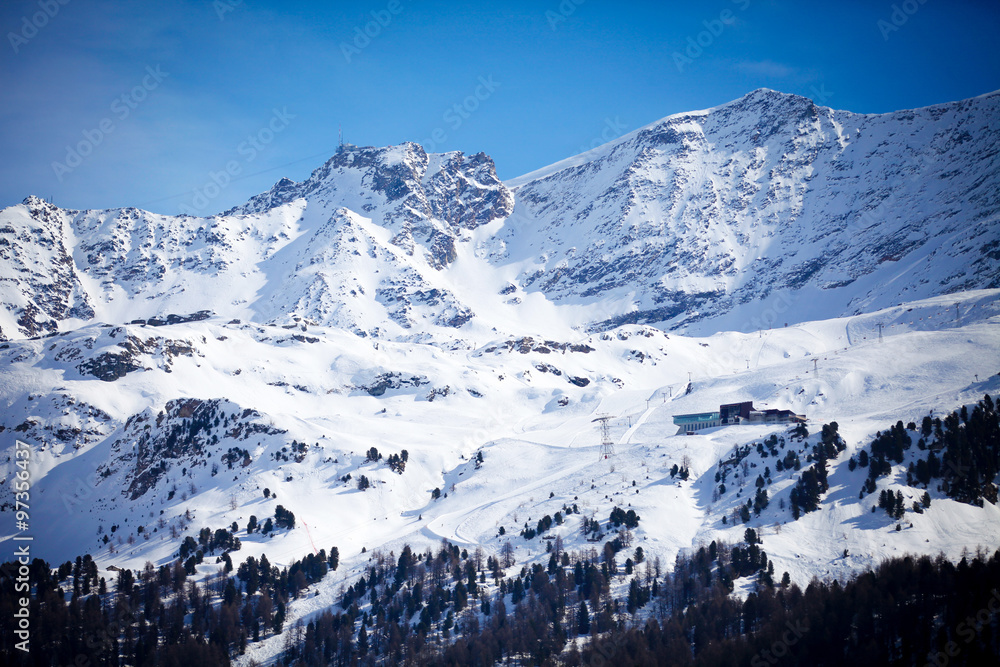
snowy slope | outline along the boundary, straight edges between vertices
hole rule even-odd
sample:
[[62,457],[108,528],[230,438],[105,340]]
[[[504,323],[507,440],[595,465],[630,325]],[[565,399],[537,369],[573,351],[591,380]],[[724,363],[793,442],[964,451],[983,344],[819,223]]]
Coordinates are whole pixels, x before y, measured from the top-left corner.
[[558,305],[558,322],[600,331],[625,323],[646,323],[699,335],[855,314],[940,294],[1000,286],[1000,161],[997,156],[1000,93],[909,111],[869,116],[819,107],[804,98],[762,89],[721,107],[671,116],[588,152],[503,185],[488,155],[428,154],[414,143],[382,148],[345,147],[300,184],[283,178],[272,189],[221,215],[204,218],[163,216],[133,209],[70,212],[33,198],[0,212],[0,332],[4,340],[74,327],[87,320],[112,322],[210,310],[221,316],[266,322],[302,319],[384,339],[465,338],[500,311],[506,321],[536,320],[539,302]]
[[[576,502],[584,515],[605,519],[613,505],[631,506],[644,518],[635,536],[648,552],[670,561],[677,552],[717,538],[737,540],[739,529],[719,523],[738,501],[734,494],[712,501],[716,465],[733,447],[788,430],[779,426],[728,427],[689,437],[675,435],[671,415],[714,408],[725,401],[754,400],[757,406],[787,408],[809,415],[811,430],[836,419],[849,446],[831,471],[831,490],[821,511],[794,522],[776,503],[791,481],[775,483],[772,505],[753,525],[762,528],[772,558],[799,582],[828,571],[839,576],[899,551],[956,555],[964,548],[1000,546],[999,509],[966,507],[934,494],[934,507],[912,520],[915,527],[897,534],[857,496],[864,473],[846,471],[846,457],[887,425],[967,403],[1000,388],[995,366],[1000,348],[1000,292],[995,290],[914,303],[895,310],[750,334],[724,333],[698,340],[633,326],[577,341],[500,340],[476,349],[443,350],[430,344],[373,342],[335,329],[308,326],[305,331],[210,320],[166,326],[86,327],[74,333],[7,344],[2,354],[3,447],[9,454],[17,437],[37,446],[33,517],[37,553],[55,561],[91,551],[105,564],[166,563],[178,545],[170,535],[245,523],[252,513],[262,521],[282,503],[307,526],[267,537],[245,534],[237,559],[266,552],[273,563],[288,563],[317,546],[339,545],[347,567],[365,561],[360,548],[398,550],[405,542],[421,548],[441,539],[498,552],[500,525],[513,539],[519,561],[545,557],[544,541],[516,538],[519,527]],[[125,349],[134,347],[134,368],[115,381],[99,380],[90,361]],[[592,419],[610,413],[617,449],[613,472],[598,457],[599,434]],[[373,445],[386,457],[408,450],[409,461],[402,475],[366,458]],[[557,530],[570,548],[585,548],[576,514]],[[693,479],[679,484],[666,471],[688,457]],[[14,459],[4,456],[0,478],[11,479]],[[363,474],[374,487],[362,493],[354,484]],[[195,433],[191,424],[207,414],[208,428]],[[472,461],[478,451],[485,455],[481,469]],[[883,343],[877,341],[877,321],[883,323]],[[191,437],[169,440],[173,429]],[[846,547],[855,557],[836,560]],[[448,496],[432,501],[435,487]],[[11,500],[7,483],[0,502]],[[134,530],[143,525],[149,541]]]
[[484,155],[428,155],[415,143],[396,147],[341,150],[301,185],[284,180],[238,209],[213,217],[163,216],[133,209],[90,211],[63,210],[34,197],[0,212],[0,304],[0,334],[5,340],[55,330],[61,320],[68,329],[87,319],[123,324],[134,319],[210,310],[222,316],[248,319],[293,321],[295,317],[382,337],[411,336],[416,325],[422,335],[437,327],[456,329],[469,320],[474,312],[454,296],[454,280],[441,270],[456,261],[476,228],[507,216],[513,204],[510,193],[497,179],[492,161]]
[[997,157],[1000,93],[915,110],[868,116],[818,106],[805,98],[762,89],[721,107],[668,117],[589,152],[509,182],[516,195],[516,208],[488,249],[496,263],[519,265],[519,283],[560,303],[600,304],[620,298],[619,313],[601,323],[646,322],[703,333],[726,329],[751,330],[757,322],[795,322],[868,311],[904,301],[967,289],[999,286],[1000,162]]
[[[935,490],[924,514],[908,513],[901,529],[858,494],[865,473],[847,469],[848,458],[888,425],[959,407],[1000,390],[996,129],[998,95],[875,117],[834,111],[774,91],[758,91],[723,107],[670,117],[587,153],[503,185],[486,155],[427,154],[417,145],[342,150],[300,184],[284,180],[239,208],[208,218],[162,216],[133,209],[69,212],[35,198],[0,212],[0,540],[13,539],[12,488],[17,440],[32,446],[31,528],[35,554],[56,562],[91,552],[102,568],[170,563],[182,537],[238,524],[235,561],[262,554],[281,567],[318,548],[340,547],[342,567],[289,607],[289,623],[327,607],[374,554],[433,547],[443,540],[496,555],[509,540],[519,564],[547,561],[546,540],[559,536],[569,550],[587,550],[583,519],[606,520],[613,507],[633,508],[642,518],[633,540],[669,567],[676,555],[715,540],[737,542],[746,526],[727,521],[753,491],[756,476],[772,463],[752,446],[775,434],[804,457],[822,424],[837,420],[848,448],[830,467],[830,489],[818,510],[793,522],[786,500],[797,475],[771,467],[771,505],[752,521],[777,569],[803,584],[813,577],[842,577],[899,553],[947,554],[1000,546],[1000,508],[958,504]],[[794,442],[783,425],[727,427],[679,437],[671,417],[742,400],[808,415],[811,439]],[[296,513],[296,528],[247,534],[247,521],[274,517],[278,504]],[[616,456],[600,460],[597,416],[610,415]],[[559,510],[565,522],[531,541],[517,533]],[[877,484],[915,499],[919,491],[905,486],[905,464]],[[265,660],[281,650],[283,637],[253,645],[245,659]],[[669,475],[674,464],[690,467],[687,481]],[[738,465],[722,468],[749,444],[752,451]],[[207,559],[198,574],[209,576],[220,566]],[[387,463],[406,451],[402,473]],[[727,490],[719,492],[715,473],[728,475]]]

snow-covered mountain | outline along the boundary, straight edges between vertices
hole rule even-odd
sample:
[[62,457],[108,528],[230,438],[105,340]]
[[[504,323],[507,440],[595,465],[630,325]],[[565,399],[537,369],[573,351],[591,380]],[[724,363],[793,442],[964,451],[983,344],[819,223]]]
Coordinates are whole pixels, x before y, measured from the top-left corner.
[[[863,115],[821,107],[806,98],[760,89],[734,102],[712,109],[668,117],[594,150],[512,181],[516,208],[491,248],[493,262],[519,262],[518,282],[528,289],[540,290],[557,303],[603,304],[615,298],[628,308],[598,324],[601,328],[624,322],[642,322],[706,333],[726,328],[746,331],[779,321],[798,321],[869,311],[913,299],[1000,284],[1000,93],[914,110],[878,115]],[[770,302],[796,304],[778,320],[760,308]]]
[[474,229],[506,217],[514,205],[510,193],[497,179],[492,161],[483,154],[467,157],[459,153],[428,155],[415,143],[391,148],[340,151],[301,185],[285,179],[241,207],[214,217],[164,216],[133,209],[98,211],[65,211],[33,197],[0,213],[0,274],[4,275],[0,334],[6,338],[56,331],[59,321],[91,319],[114,322],[206,309],[227,316],[289,321],[296,317],[381,337],[396,337],[415,329],[462,326],[474,314],[456,295],[441,271],[457,258],[456,244],[467,240]]
[[[883,489],[904,494],[908,508],[925,490],[907,483],[907,465],[923,453],[915,447],[869,495],[860,495],[867,471],[848,465],[881,429],[1000,393],[1000,290],[984,290],[914,302],[874,313],[746,334],[731,331],[694,339],[635,324],[573,340],[502,337],[473,349],[445,349],[429,343],[378,341],[331,327],[239,324],[216,317],[172,324],[88,325],[64,334],[1,344],[0,518],[6,517],[0,543],[12,539],[16,440],[32,445],[31,530],[34,554],[57,563],[81,553],[93,553],[102,568],[171,563],[182,537],[237,524],[243,548],[231,554],[234,561],[263,554],[281,567],[320,547],[339,546],[343,568],[289,608],[291,621],[328,607],[374,555],[437,546],[442,539],[495,556],[510,542],[519,566],[547,560],[546,540],[518,537],[519,530],[574,504],[581,510],[547,533],[574,552],[591,548],[582,529],[584,518],[605,521],[614,506],[633,509],[643,518],[633,537],[649,556],[670,564],[676,555],[716,540],[738,542],[747,524],[761,532],[777,570],[804,584],[812,577],[844,577],[894,554],[923,553],[959,558],[965,550],[1000,548],[1000,507],[964,505],[931,485],[932,506],[900,523],[870,509]],[[837,421],[848,450],[830,463],[830,487],[816,511],[794,521],[787,503],[800,471],[775,467],[777,459],[752,450],[773,435],[806,466],[822,424]],[[782,424],[721,427],[693,436],[678,435],[671,417],[742,400],[807,415],[811,438],[797,442]],[[747,523],[722,522],[739,511],[768,467],[770,506]],[[296,514],[297,529],[247,534],[244,528],[252,515],[262,522],[280,505]],[[609,415],[615,456],[602,460],[597,415]],[[260,660],[282,649],[277,639],[251,652]],[[684,481],[669,474],[675,464],[690,470]],[[388,465],[393,456],[407,456],[404,470]],[[198,573],[209,576],[219,567],[207,560]],[[716,473],[724,477],[727,490],[719,494]]]
[[761,89],[722,107],[671,116],[592,151],[503,184],[486,155],[427,154],[416,143],[387,148],[344,148],[300,184],[283,178],[272,189],[223,214],[206,218],[161,216],[133,209],[66,211],[34,198],[0,212],[0,337],[8,339],[58,330],[58,322],[96,320],[114,322],[201,310],[259,321],[293,321],[296,317],[386,339],[416,339],[436,331],[455,336],[482,311],[521,321],[536,313],[516,314],[528,294],[563,307],[562,321],[599,330],[630,322],[702,333],[728,329],[743,330],[863,312],[914,299],[1000,285],[1000,129],[1000,93],[911,111],[868,116],[821,107],[800,97]]
[[[575,551],[590,549],[583,522],[627,506],[643,517],[634,537],[649,555],[671,564],[676,554],[716,540],[738,542],[747,525],[733,522],[766,468],[772,504],[746,522],[764,535],[777,570],[804,584],[812,577],[844,576],[901,552],[958,555],[965,549],[1000,547],[1000,509],[961,503],[930,487],[931,506],[895,526],[861,490],[866,474],[847,463],[882,429],[1000,392],[1000,160],[996,160],[1000,93],[919,110],[872,116],[833,111],[794,96],[757,90],[728,105],[664,119],[600,148],[504,184],[487,155],[428,154],[415,144],[386,148],[345,147],[301,184],[285,179],[244,205],[208,219],[131,210],[72,211],[32,197],[0,213],[0,544],[12,539],[17,440],[32,446],[31,526],[34,554],[56,562],[91,552],[102,567],[169,563],[184,536],[237,525],[242,544],[233,561],[262,555],[282,566],[318,548],[340,547],[343,567],[288,607],[290,623],[329,607],[372,555],[433,547],[443,539],[496,556],[509,541],[519,565],[546,562],[546,542],[517,533],[570,506],[548,535]],[[817,510],[794,521],[787,504],[800,471],[775,467],[762,443],[773,436],[806,462],[823,423],[837,421],[847,450],[830,464],[830,487]],[[746,400],[807,415],[811,437],[793,439],[785,425],[743,425],[677,436],[673,416]],[[876,484],[914,503],[925,492],[906,479],[916,448]],[[245,531],[249,518],[271,518],[279,504],[300,518],[294,530]],[[282,650],[276,635],[251,647],[245,659],[266,660]],[[600,415],[609,416],[615,456],[600,460]],[[669,473],[674,464],[689,470],[684,480]],[[197,575],[216,571],[206,559]]]

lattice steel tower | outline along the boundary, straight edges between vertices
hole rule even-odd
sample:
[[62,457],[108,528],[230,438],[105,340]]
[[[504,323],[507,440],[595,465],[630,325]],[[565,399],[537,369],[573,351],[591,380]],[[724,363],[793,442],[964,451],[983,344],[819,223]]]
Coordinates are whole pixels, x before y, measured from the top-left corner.
[[601,433],[602,439],[600,451],[600,460],[610,460],[615,456],[614,444],[611,439],[609,421],[613,418],[609,415],[603,415],[593,420],[595,422],[600,422]]

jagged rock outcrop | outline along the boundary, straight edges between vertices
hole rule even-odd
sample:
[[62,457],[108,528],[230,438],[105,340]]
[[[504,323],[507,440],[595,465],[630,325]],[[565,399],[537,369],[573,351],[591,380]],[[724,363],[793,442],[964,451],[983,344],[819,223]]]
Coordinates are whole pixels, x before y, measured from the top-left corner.
[[601,147],[504,184],[486,154],[429,154],[413,142],[382,148],[345,146],[301,184],[282,178],[272,189],[217,217],[165,216],[130,208],[93,211],[63,210],[34,197],[0,212],[0,339],[55,333],[61,322],[128,315],[128,320],[164,321],[168,314],[210,311],[222,317],[281,323],[308,321],[376,338],[402,340],[452,336],[478,317],[475,308],[531,310],[527,301],[539,295],[556,304],[584,305],[592,312],[591,331],[637,322],[702,334],[725,329],[746,330],[862,312],[945,293],[1000,286],[1000,128],[1000,92],[920,109],[871,116],[832,110],[801,97],[762,89],[714,109],[670,116]]
[[142,496],[159,482],[172,466],[183,465],[189,468],[205,464],[214,456],[213,447],[217,449],[233,441],[242,442],[254,435],[280,435],[286,431],[262,422],[260,413],[252,409],[244,409],[230,401],[222,399],[204,400],[188,398],[169,401],[154,417],[150,410],[134,415],[126,421],[123,435],[111,446],[115,456],[112,462],[100,469],[101,476],[111,476],[114,466],[126,466],[128,487],[122,490],[133,501]]
[[0,339],[37,336],[55,331],[59,321],[71,318],[87,320],[95,315],[92,301],[80,281],[72,254],[74,249],[66,242],[69,213],[34,196],[25,199],[21,205],[4,210],[0,216],[0,319]]

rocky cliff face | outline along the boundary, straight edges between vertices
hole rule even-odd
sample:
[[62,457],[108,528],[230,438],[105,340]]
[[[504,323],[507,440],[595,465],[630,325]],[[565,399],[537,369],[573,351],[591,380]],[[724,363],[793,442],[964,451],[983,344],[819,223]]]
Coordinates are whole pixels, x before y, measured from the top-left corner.
[[376,224],[392,231],[392,243],[411,255],[421,248],[432,266],[441,270],[455,259],[454,242],[462,230],[470,230],[509,215],[513,207],[513,198],[497,177],[492,159],[482,153],[468,157],[459,152],[443,154],[427,154],[420,145],[409,143],[383,148],[344,148],[303,182],[297,184],[284,178],[268,192],[252,198],[247,204],[230,210],[226,214],[259,214],[299,199],[322,203],[329,208],[345,207],[369,218]]
[[28,197],[21,205],[9,208],[0,213],[0,302],[4,306],[0,313],[0,339],[42,335],[56,330],[59,321],[74,318],[85,320],[94,317],[93,304],[81,282],[72,258],[72,248],[67,236],[68,214],[36,197]]
[[[155,417],[148,411],[131,416],[124,426],[124,436],[111,444],[112,462],[99,469],[101,477],[116,475],[115,485],[134,502],[154,487],[173,469],[183,465],[187,467],[208,466],[209,459],[216,458],[211,474],[214,478],[220,471],[219,462],[225,463],[227,471],[232,471],[235,464],[251,460],[250,452],[246,448],[248,438],[282,434],[286,432],[261,422],[261,415],[255,410],[242,408],[227,400],[174,399],[168,402]],[[172,489],[159,489],[172,500],[178,490],[176,483]]]
[[[1000,284],[1000,162],[998,158],[1000,93],[917,110],[880,115],[854,114],[817,106],[808,99],[761,89],[720,108],[668,117],[603,147],[512,182],[517,202],[514,212],[487,250],[496,264],[521,262],[520,285],[562,303],[596,303],[616,298],[630,303],[632,308],[599,324],[600,328],[627,321],[711,329],[719,316],[777,297],[806,309],[821,301],[827,317],[883,307],[902,300]],[[761,311],[744,308],[743,325]],[[740,328],[741,322],[731,319],[721,326]]]
[[866,116],[818,106],[801,97],[761,89],[722,107],[668,117],[599,148],[503,185],[485,154],[429,154],[413,142],[386,148],[343,148],[301,184],[285,179],[241,206],[213,217],[165,216],[132,209],[69,212],[34,198],[0,212],[0,336],[7,339],[54,332],[60,321],[97,319],[113,323],[206,310],[221,316],[272,322],[325,324],[381,339],[411,339],[464,327],[481,312],[525,312],[509,318],[518,323],[537,316],[523,301],[533,293],[551,304],[577,306],[572,323],[602,330],[624,323],[645,323],[702,334],[727,328],[745,330],[873,310],[904,301],[970,289],[1000,286],[1000,128],[1000,93],[922,109]]
[[342,150],[301,184],[283,178],[269,191],[222,215],[205,218],[159,215],[133,209],[69,212],[33,198],[0,213],[0,275],[5,276],[0,334],[5,338],[32,336],[56,330],[58,322],[72,317],[120,322],[198,310],[272,320],[303,318],[373,336],[401,336],[423,323],[432,327],[459,328],[473,316],[472,310],[458,300],[438,274],[457,258],[456,243],[480,226],[508,216],[513,207],[513,197],[497,178],[492,160],[483,154],[426,154],[420,146],[410,143],[395,147]]

